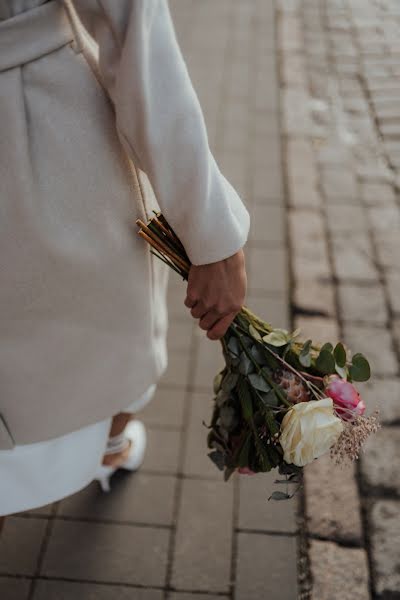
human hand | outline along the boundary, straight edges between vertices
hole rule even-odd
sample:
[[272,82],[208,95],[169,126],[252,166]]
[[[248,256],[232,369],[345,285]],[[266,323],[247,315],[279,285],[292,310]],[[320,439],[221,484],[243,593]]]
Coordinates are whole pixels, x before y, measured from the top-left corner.
[[207,338],[214,340],[220,339],[226,332],[229,326],[242,307],[246,295],[247,281],[244,253],[242,248],[232,256],[217,262],[203,265],[191,265],[189,272],[187,294],[184,303],[190,310],[192,317],[200,319],[199,324],[200,328],[207,331]]

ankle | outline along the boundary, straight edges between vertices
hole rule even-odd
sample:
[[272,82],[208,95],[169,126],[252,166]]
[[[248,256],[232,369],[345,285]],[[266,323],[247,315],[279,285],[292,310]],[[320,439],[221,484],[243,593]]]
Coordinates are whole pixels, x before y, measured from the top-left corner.
[[127,459],[130,453],[131,445],[131,440],[125,440],[125,445],[123,449],[116,452],[107,452],[104,454],[102,464],[106,466],[111,466],[115,467],[120,465],[124,463]]

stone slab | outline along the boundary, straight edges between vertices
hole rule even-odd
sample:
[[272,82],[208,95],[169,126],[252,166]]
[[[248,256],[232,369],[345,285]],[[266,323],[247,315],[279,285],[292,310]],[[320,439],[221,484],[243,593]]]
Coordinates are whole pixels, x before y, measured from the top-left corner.
[[384,427],[369,438],[366,442],[362,456],[361,467],[364,483],[383,496],[387,490],[400,496],[400,471],[398,467],[398,461],[400,442],[400,428],[388,427]]
[[374,568],[374,573],[375,587],[379,598],[386,599],[396,598],[400,592],[400,501],[380,500],[374,504],[370,513],[371,535],[371,550]]
[[304,473],[306,496],[306,512],[308,524],[308,530],[310,535],[328,539],[347,544],[360,544],[362,539],[362,529],[359,498],[354,464],[345,467],[335,465],[329,455],[321,458],[306,467]]
[[147,435],[148,443],[142,469],[143,470],[173,474],[177,473],[179,459],[179,455],[181,436],[181,432],[157,429],[147,429]]
[[347,283],[342,283],[338,288],[339,301],[341,314],[342,319],[349,322],[365,322],[369,324],[385,325],[388,318],[383,287],[378,285],[368,286],[364,286]]
[[41,545],[44,538],[47,523],[46,519],[7,517],[0,535],[0,573],[11,575],[24,575],[31,576],[35,574],[39,557]]
[[296,553],[296,541],[295,537],[277,536],[272,536],[265,534],[243,532],[238,534],[236,586],[235,600],[259,600],[263,598],[281,598],[287,600],[297,600]]
[[185,394],[184,389],[176,389],[164,388],[159,386],[156,391],[152,400],[140,413],[140,418],[147,426],[159,428],[174,428],[178,429],[182,427],[183,421]]
[[388,376],[392,376],[397,374],[398,369],[396,356],[394,352],[394,347],[390,332],[384,329],[367,326],[361,326],[349,325],[345,327],[345,342],[354,354],[360,352],[366,355],[370,363],[372,375]]
[[167,556],[170,532],[166,529],[123,525],[56,521],[46,550],[40,574],[50,578],[54,577],[68,579],[121,584],[138,584],[146,586],[163,586],[165,582],[167,563]]
[[7,600],[28,600],[29,593],[31,582],[30,580],[26,579],[7,577],[0,577],[0,598]]
[[358,384],[359,390],[367,406],[369,413],[375,410],[379,410],[379,419],[382,424],[400,423],[400,379],[393,377],[386,377],[383,379],[378,379],[374,378],[362,385]]
[[[259,474],[252,476],[238,475],[239,481],[239,495],[240,493],[238,525],[239,529],[243,529],[287,533],[294,533],[297,529],[296,521],[297,497],[291,499],[286,501],[267,501],[273,491],[282,489],[282,485],[274,484],[275,479],[281,478],[276,470],[269,473]],[[294,489],[293,485],[289,486],[290,492]]]
[[[132,473],[119,470],[111,479],[111,493],[103,493],[96,481],[82,491],[63,500],[60,504],[58,514],[62,516],[68,516],[76,519],[106,521],[107,520],[160,525],[168,525],[172,524],[172,518],[176,480],[173,476],[165,475],[152,475],[140,472]],[[164,493],[159,494],[161,488]]]
[[311,540],[310,555],[313,584],[311,598],[313,600],[357,600],[368,600],[370,596],[369,591],[367,557],[364,549],[341,547],[332,542]]
[[104,585],[89,583],[82,583],[46,580],[39,580],[36,587],[32,600],[164,600],[163,591],[159,590],[153,590],[122,586]]
[[172,578],[172,586],[177,589],[216,592],[228,592],[230,584],[231,552],[232,548],[233,488],[230,483],[211,481],[192,480],[186,479],[183,483],[182,493],[177,526]]

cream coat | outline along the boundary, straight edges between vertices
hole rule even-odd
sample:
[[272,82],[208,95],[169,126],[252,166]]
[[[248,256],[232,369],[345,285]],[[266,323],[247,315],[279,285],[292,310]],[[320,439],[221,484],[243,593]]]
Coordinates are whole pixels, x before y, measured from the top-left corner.
[[165,298],[168,268],[152,256],[146,244],[136,235],[135,218],[145,219],[158,206],[181,238],[193,264],[203,264],[229,257],[246,243],[250,216],[240,199],[219,170],[209,149],[202,113],[177,44],[166,0],[0,0],[0,447],[37,442],[56,437],[113,415],[157,381],[167,366],[166,340],[167,318]]

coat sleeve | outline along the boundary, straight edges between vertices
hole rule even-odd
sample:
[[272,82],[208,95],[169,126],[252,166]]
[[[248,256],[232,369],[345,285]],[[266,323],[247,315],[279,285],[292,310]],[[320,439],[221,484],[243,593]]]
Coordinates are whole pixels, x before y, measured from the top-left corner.
[[229,257],[242,247],[247,240],[250,222],[249,213],[237,193],[220,171],[210,150],[203,115],[176,38],[167,0],[72,0],[73,6],[84,27],[98,45],[100,74],[115,109],[117,129],[132,155],[132,159],[148,176],[156,195],[160,208],[180,238],[193,264],[207,264]]

